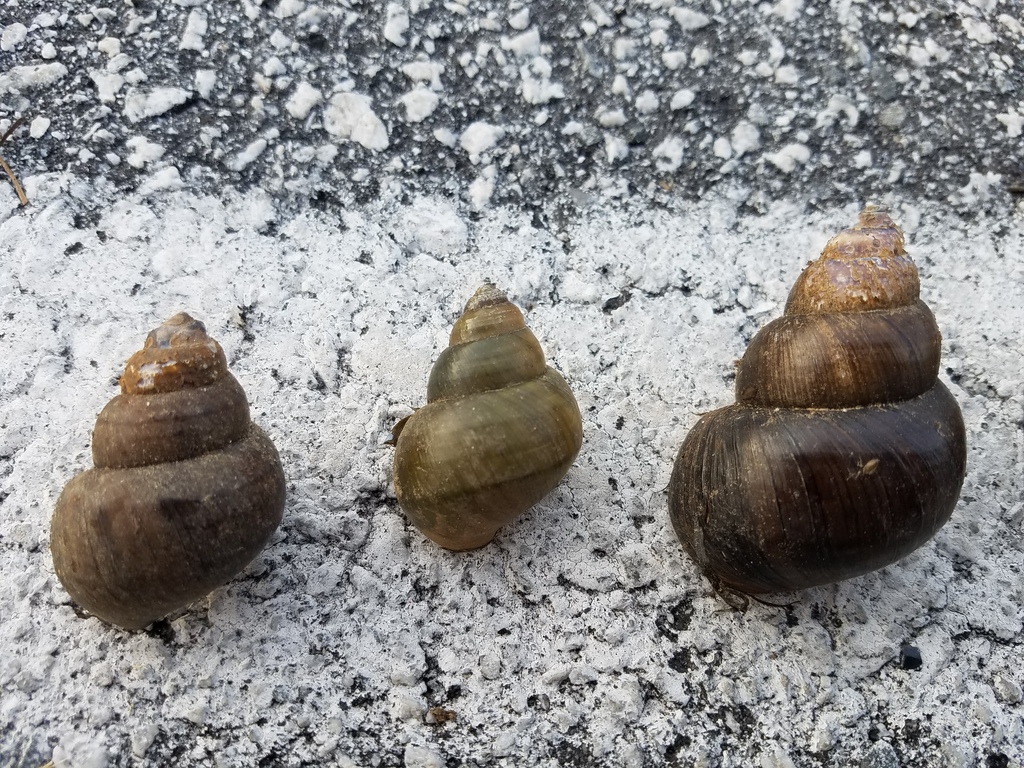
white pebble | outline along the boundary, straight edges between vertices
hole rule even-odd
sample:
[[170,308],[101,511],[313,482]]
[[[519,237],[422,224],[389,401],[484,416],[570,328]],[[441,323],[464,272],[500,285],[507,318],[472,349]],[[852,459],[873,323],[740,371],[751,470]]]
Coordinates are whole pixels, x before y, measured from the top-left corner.
[[626,124],[626,118],[622,109],[608,110],[606,107],[598,111],[596,116],[599,123],[604,127],[618,127]]
[[613,55],[615,59],[621,61],[633,58],[635,56],[638,45],[638,41],[630,38],[620,37],[613,42]]
[[685,7],[672,7],[669,13],[684,31],[691,31],[702,28],[710,23],[710,18],[704,14]]
[[396,3],[389,3],[387,7],[387,14],[383,32],[384,37],[393,44],[400,47],[406,45],[405,33],[409,30],[410,22],[408,12],[404,7]]
[[682,109],[690,105],[694,102],[696,96],[695,92],[689,89],[680,89],[674,93],[670,103],[670,109],[675,110]]
[[629,147],[627,142],[623,139],[608,133],[605,137],[605,149],[608,160],[613,163],[627,158],[629,153]]
[[803,0],[780,0],[773,8],[771,12],[788,22],[792,22],[798,19],[803,6]]
[[216,84],[217,74],[216,70],[210,69],[199,69],[195,75],[195,81],[196,89],[200,96],[205,99],[209,98]]
[[750,151],[757,149],[760,145],[760,134],[758,129],[753,123],[744,120],[739,122],[734,128],[731,134],[731,146],[737,158]]
[[30,125],[30,136],[35,139],[41,138],[46,133],[52,121],[46,117],[40,116],[33,119]]
[[269,41],[274,48],[279,50],[290,47],[291,43],[291,39],[289,37],[279,30],[275,30],[271,35]]
[[169,166],[154,173],[144,182],[138,187],[138,193],[143,197],[161,192],[172,191],[184,188],[184,183],[181,179],[178,169],[173,166]]
[[493,147],[505,134],[504,129],[481,121],[471,123],[463,133],[459,141],[461,148],[469,154],[471,161],[475,161],[479,156]]
[[112,73],[117,73],[128,67],[131,63],[131,57],[123,53],[118,53],[111,57],[106,66],[106,71]]
[[480,657],[479,666],[481,675],[484,679],[491,680],[495,680],[500,676],[501,666],[500,660],[494,653],[487,653]]
[[1001,113],[996,115],[996,119],[1006,127],[1009,138],[1016,138],[1020,136],[1024,130],[1024,114],[1018,114],[1012,109],[1006,113]]
[[684,145],[682,140],[675,136],[669,136],[658,145],[653,151],[656,167],[659,171],[670,173],[678,169],[682,163],[684,150]]
[[131,734],[131,748],[133,756],[140,758],[144,757],[146,752],[152,744],[160,732],[159,726],[152,722],[142,726]]
[[775,72],[775,81],[780,84],[791,85],[795,84],[799,82],[799,73],[795,66],[789,65],[785,65],[779,67]]
[[637,111],[642,114],[649,114],[657,111],[659,105],[659,101],[656,94],[651,90],[645,90],[636,98],[635,105]]
[[961,22],[968,38],[983,45],[989,44],[995,41],[996,37],[991,28],[987,23],[970,17],[963,17]]
[[190,13],[187,20],[185,29],[179,44],[179,50],[187,50],[202,51],[206,48],[203,40],[208,28],[208,23],[206,13],[198,9],[193,9]]
[[699,68],[704,66],[711,60],[712,56],[711,51],[706,48],[698,46],[694,48],[691,54],[691,66],[694,68]]
[[524,66],[520,71],[523,79],[522,90],[523,99],[526,103],[538,105],[547,103],[554,99],[563,99],[565,94],[564,87],[561,83],[553,82],[545,76],[538,79],[531,76],[529,68]]
[[502,38],[501,43],[502,48],[511,52],[517,56],[523,57],[540,55],[540,38],[539,31],[535,28],[533,28],[513,38]]
[[89,75],[91,79],[96,86],[100,101],[106,103],[112,103],[116,98],[117,94],[124,85],[124,79],[121,75],[110,73],[95,71],[90,71]]
[[263,74],[267,77],[275,77],[286,74],[288,71],[286,66],[278,56],[272,56],[265,61],[262,67]]
[[411,744],[408,744],[405,748],[403,758],[405,768],[443,768],[446,764],[445,760],[435,752],[425,747]]
[[416,123],[425,119],[435,110],[439,103],[439,96],[428,88],[420,86],[400,97],[400,102],[406,107],[406,118],[408,122]]
[[785,173],[790,173],[795,169],[797,164],[806,164],[810,158],[810,151],[807,146],[797,143],[792,143],[773,153],[766,154],[765,158],[779,169]]
[[508,23],[511,28],[521,31],[524,30],[529,26],[530,20],[530,12],[528,7],[524,7],[519,11],[508,18]]
[[305,81],[301,81],[298,85],[292,95],[285,104],[287,110],[291,116],[297,119],[305,119],[309,114],[313,108],[322,102],[323,96],[322,92]]
[[661,59],[666,68],[670,70],[676,70],[685,65],[688,58],[687,54],[683,51],[666,50],[662,54]]
[[489,165],[481,171],[481,173],[470,186],[469,192],[470,202],[473,210],[479,211],[486,207],[490,200],[494,192],[497,173],[497,168],[493,165]]
[[278,5],[275,11],[275,16],[279,18],[289,18],[300,14],[305,8],[305,3],[301,0],[282,0]]
[[226,165],[230,170],[238,172],[246,168],[264,152],[268,145],[267,139],[260,138],[253,141],[242,151],[226,162]]
[[163,155],[165,151],[164,147],[158,144],[150,142],[143,135],[130,138],[125,145],[132,150],[131,154],[127,157],[126,162],[133,167],[139,169],[150,163],[160,159]]
[[105,54],[110,58],[117,56],[121,51],[121,44],[119,38],[110,37],[102,38],[97,45],[97,49],[101,52]]
[[14,50],[23,43],[27,36],[27,28],[23,23],[15,22],[6,26],[0,34],[0,50],[7,52]]
[[433,133],[434,138],[440,143],[450,148],[454,148],[458,142],[458,137],[454,132],[447,128],[438,128]]
[[389,139],[386,128],[383,123],[372,110],[372,101],[368,96],[356,93],[339,93],[332,98],[324,116],[324,128],[330,134],[351,140],[371,150],[382,150],[388,147]]
[[56,83],[68,74],[68,68],[62,64],[53,62],[47,64],[16,66],[5,72],[0,68],[0,93],[7,91],[22,91],[26,89],[46,87]]
[[603,27],[610,27],[614,23],[611,17],[597,2],[592,2],[588,4],[588,11],[596,25]]
[[440,76],[445,70],[444,65],[439,63],[428,60],[417,60],[406,64],[401,67],[401,71],[414,82],[429,81],[432,88],[437,89],[441,88]]
[[131,123],[136,123],[144,119],[160,115],[186,102],[190,95],[190,91],[174,87],[159,87],[147,93],[134,88],[130,89],[125,98],[124,113]]

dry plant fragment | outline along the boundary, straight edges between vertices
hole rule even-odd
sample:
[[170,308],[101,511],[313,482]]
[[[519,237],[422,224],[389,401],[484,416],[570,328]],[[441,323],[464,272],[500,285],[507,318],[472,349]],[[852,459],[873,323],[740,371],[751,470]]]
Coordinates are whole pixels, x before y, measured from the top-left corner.
[[[0,155],[0,165],[10,180],[18,196],[21,205],[25,207],[28,203],[28,199],[18,179],[4,158]],[[14,131],[24,123],[26,118],[24,116],[14,121],[12,124],[0,139],[0,146],[1,148],[8,138]]]

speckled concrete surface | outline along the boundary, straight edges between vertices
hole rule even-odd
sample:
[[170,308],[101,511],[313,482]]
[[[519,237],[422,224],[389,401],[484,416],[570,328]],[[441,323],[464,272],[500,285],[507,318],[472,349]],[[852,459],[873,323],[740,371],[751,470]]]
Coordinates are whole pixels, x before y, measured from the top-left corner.
[[[989,1],[927,10],[851,3],[547,5],[480,3],[205,5],[187,0],[169,6],[79,10],[23,1],[0,10],[0,131],[26,115],[0,151],[24,184],[29,207],[0,185],[0,579],[0,766],[240,765],[479,766],[1021,766],[1024,756],[1021,655],[1024,494],[1024,214],[1016,198],[1020,172],[1020,4]],[[968,473],[954,517],[930,544],[881,572],[734,612],[713,594],[670,531],[664,491],[676,450],[701,413],[732,401],[733,364],[755,331],[779,313],[796,274],[866,202],[886,203],[903,226],[944,339],[941,375],[961,405],[968,431]],[[78,613],[52,572],[48,518],[64,482],[89,465],[90,430],[124,363],[154,325],[183,309],[208,323],[284,461],[289,495],[282,529],[241,577],[142,634],[119,631]],[[389,427],[424,401],[427,374],[465,300],[486,277],[506,289],[580,399],[586,441],[560,488],[481,551],[454,555],[432,545],[407,524],[392,495]],[[903,669],[900,648],[919,647],[923,666]]]

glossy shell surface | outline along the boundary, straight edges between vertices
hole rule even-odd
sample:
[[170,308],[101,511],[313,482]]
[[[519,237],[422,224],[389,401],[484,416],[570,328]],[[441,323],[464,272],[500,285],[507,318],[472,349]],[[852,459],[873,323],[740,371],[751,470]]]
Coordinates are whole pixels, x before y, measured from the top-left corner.
[[501,526],[520,515],[549,493],[567,472],[582,444],[581,416],[573,394],[560,374],[547,366],[542,349],[517,308],[494,285],[486,284],[473,295],[452,331],[449,344],[433,367],[428,384],[428,403],[395,428],[396,445],[394,477],[397,500],[418,529],[441,546],[455,550],[475,549],[490,542]]
[[952,515],[964,477],[966,460],[965,430],[958,404],[937,377],[942,338],[932,313],[919,297],[919,274],[905,251],[902,233],[886,214],[868,208],[855,227],[836,236],[793,286],[784,316],[767,325],[752,340],[736,372],[737,404],[706,414],[689,433],[677,457],[669,488],[671,522],[688,552],[716,586],[748,594],[797,590],[854,577],[897,561],[931,538]]

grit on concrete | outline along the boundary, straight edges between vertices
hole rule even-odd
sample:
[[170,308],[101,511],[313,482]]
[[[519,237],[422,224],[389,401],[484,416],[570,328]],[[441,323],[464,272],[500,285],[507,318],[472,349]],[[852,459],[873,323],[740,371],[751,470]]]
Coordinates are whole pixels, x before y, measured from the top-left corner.
[[[473,2],[208,4],[191,0],[100,9],[21,0],[0,8],[0,134],[26,115],[0,152],[22,180],[30,205],[21,208],[11,185],[0,187],[0,766],[442,766],[1022,766],[1024,758],[1021,658],[1024,593],[1024,207],[1021,203],[1024,41],[1019,3],[990,0],[928,8],[858,4],[580,3]],[[919,551],[880,572],[734,611],[715,595],[673,536],[664,493],[676,450],[701,413],[732,402],[733,365],[756,330],[778,315],[800,269],[868,202],[885,203],[903,226],[944,339],[941,376],[962,407],[968,432],[968,474],[952,521]],[[282,528],[242,576],[141,634],[116,630],[78,612],[54,576],[48,543],[51,508],[66,481],[90,465],[90,431],[125,362],[151,328],[182,309],[207,322],[284,462],[289,495]],[[481,550],[457,555],[435,547],[407,523],[392,494],[390,427],[425,401],[426,376],[466,298],[487,278],[508,292],[577,396],[584,416],[584,448],[560,487]],[[904,670],[900,647],[918,646],[924,665]]]

